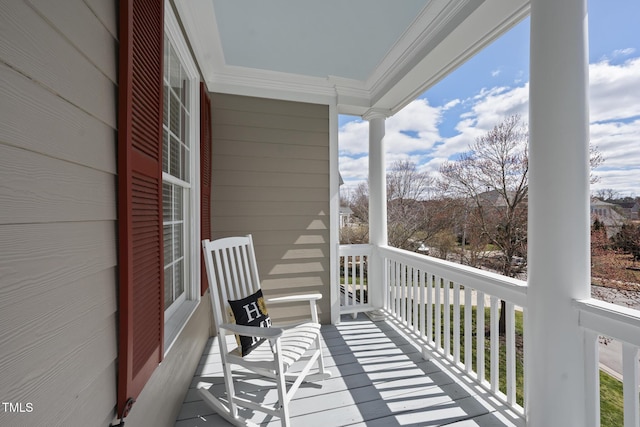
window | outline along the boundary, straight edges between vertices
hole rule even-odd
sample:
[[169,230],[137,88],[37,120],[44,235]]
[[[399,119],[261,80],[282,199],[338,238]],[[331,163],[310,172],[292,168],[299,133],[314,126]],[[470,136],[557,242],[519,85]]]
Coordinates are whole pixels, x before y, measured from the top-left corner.
[[163,91],[162,162],[162,182],[164,275],[165,339],[165,350],[170,346],[178,331],[187,319],[194,305],[188,303],[199,300],[200,261],[199,256],[199,165],[197,161],[199,149],[199,77],[170,7],[166,7],[165,20]]
[[163,110],[163,224],[164,248],[164,296],[165,310],[170,313],[185,297],[185,285],[189,280],[189,269],[184,267],[189,260],[188,251],[189,241],[187,233],[189,225],[188,201],[191,197],[190,185],[191,145],[189,137],[189,130],[191,110],[188,102],[189,80],[173,46],[165,35],[164,47],[165,55],[163,90],[164,101]]

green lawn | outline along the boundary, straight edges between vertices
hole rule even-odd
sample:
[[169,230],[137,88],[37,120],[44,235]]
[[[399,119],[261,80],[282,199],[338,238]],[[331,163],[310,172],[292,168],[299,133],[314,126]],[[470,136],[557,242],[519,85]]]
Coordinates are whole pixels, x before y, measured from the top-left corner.
[[623,426],[623,412],[624,408],[623,391],[622,383],[615,378],[600,370],[600,392],[601,410],[601,426],[606,427]]

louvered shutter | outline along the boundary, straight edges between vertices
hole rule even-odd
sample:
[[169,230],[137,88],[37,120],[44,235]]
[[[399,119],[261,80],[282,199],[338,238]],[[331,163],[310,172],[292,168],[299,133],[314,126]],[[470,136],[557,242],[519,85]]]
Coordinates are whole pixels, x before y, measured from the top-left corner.
[[118,130],[118,168],[119,288],[118,387],[117,408],[119,418],[126,416],[132,399],[136,398],[163,357],[163,314],[162,185],[162,92],[164,13],[162,0],[120,0],[120,30]]
[[[200,98],[201,102],[200,113],[200,139],[200,162],[201,184],[201,239],[211,239],[211,222],[210,212],[211,208],[210,204],[211,200],[211,142],[212,138],[211,119],[211,102],[204,83],[200,84]],[[204,254],[201,255],[201,296],[205,293],[208,288],[208,281],[204,261]]]

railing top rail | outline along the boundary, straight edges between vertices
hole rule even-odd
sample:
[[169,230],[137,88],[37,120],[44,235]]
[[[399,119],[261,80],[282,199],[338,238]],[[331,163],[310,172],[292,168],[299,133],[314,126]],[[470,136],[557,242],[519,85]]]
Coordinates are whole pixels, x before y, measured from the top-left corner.
[[482,270],[472,267],[411,252],[388,246],[382,246],[378,248],[384,256],[399,260],[425,271],[436,275],[450,281],[464,285],[489,294],[523,307],[527,307],[527,283],[521,280]]
[[370,255],[372,251],[372,245],[368,244],[349,244],[345,245],[339,245],[339,256],[352,255]]
[[578,300],[574,302],[579,311],[579,323],[583,327],[615,339],[630,343],[640,348],[640,311],[630,308],[591,298],[590,299]]

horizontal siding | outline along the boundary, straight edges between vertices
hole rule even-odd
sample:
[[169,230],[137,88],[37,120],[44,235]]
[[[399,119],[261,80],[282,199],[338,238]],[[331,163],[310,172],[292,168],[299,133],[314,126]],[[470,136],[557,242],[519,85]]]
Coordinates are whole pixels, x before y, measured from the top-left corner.
[[0,196],[4,203],[0,204],[0,224],[82,221],[116,221],[116,205],[114,197],[114,176],[108,173],[37,154],[10,146],[0,145],[0,180],[3,184],[0,190]]
[[106,2],[103,0],[84,0],[88,5],[102,25],[107,29],[115,41],[118,37],[118,21],[117,14],[113,12],[113,2]]
[[[327,106],[218,94],[213,96],[213,131],[212,228],[214,237],[253,234],[263,287],[268,296],[310,292],[320,292],[327,296],[319,305],[322,321],[329,322],[330,247],[329,242],[329,121]],[[292,320],[308,313],[308,304],[272,308],[275,320]]]
[[[116,91],[113,83],[91,60],[64,36],[65,31],[52,26],[50,21],[26,3],[21,1],[2,2],[0,10],[0,26],[4,43],[0,43],[0,56],[3,62],[74,105],[114,128],[116,127]],[[114,53],[111,45],[89,53],[93,57],[104,56],[115,61]],[[66,3],[57,7],[71,16],[83,15],[77,8],[67,7]],[[79,25],[80,20],[74,18],[70,25]],[[77,7],[86,7],[83,2]]]
[[109,426],[113,419],[113,409],[111,405],[113,397],[116,393],[116,383],[114,380],[117,368],[115,360],[111,365],[107,366],[102,372],[96,372],[95,378],[90,386],[80,390],[77,399],[74,403],[73,409],[67,407],[67,411],[59,415],[61,421],[63,426]]
[[[71,299],[74,295],[63,287],[69,283],[85,279],[89,286],[93,286],[91,276],[103,270],[113,268],[116,264],[116,249],[115,226],[113,222],[70,222],[64,223],[12,225],[0,225],[0,270],[2,274],[0,289],[0,314],[4,317],[5,309],[15,304],[24,304],[27,311],[38,310],[38,307],[31,304],[30,299],[44,292],[60,292]],[[13,321],[9,317],[3,325],[13,327]]]
[[279,110],[274,108],[266,111],[257,111],[235,110],[231,109],[229,105],[225,105],[225,108],[217,108],[212,111],[219,122],[229,125],[250,127],[253,128],[288,130],[297,130],[309,133],[314,132],[321,134],[326,133],[327,120],[309,112],[309,117],[301,116],[296,116],[295,120],[291,120],[291,110],[283,108]]
[[[326,177],[326,172],[328,165],[328,160],[318,160],[311,154],[307,156],[309,158],[302,157],[298,158],[305,161],[291,161],[290,152],[287,158],[279,157],[273,157],[267,162],[264,161],[264,156],[255,156],[254,153],[250,152],[241,156],[233,156],[219,155],[214,159],[212,164],[218,169],[225,168],[231,170],[249,170],[262,173],[294,173],[317,174],[324,174]],[[322,187],[327,187],[323,183]]]
[[[40,293],[29,299],[33,306],[26,310],[20,303],[3,306],[3,312],[15,319],[16,325],[9,329],[3,330],[0,340],[2,344],[0,363],[3,373],[2,382],[7,381],[1,389],[26,398],[33,394],[33,390],[24,389],[22,384],[31,382],[29,373],[35,370],[55,371],[55,367],[63,363],[63,358],[50,357],[59,352],[66,353],[73,343],[82,344],[78,339],[87,340],[91,331],[90,325],[95,323],[96,329],[102,330],[104,325],[111,322],[104,321],[114,314],[109,308],[115,303],[115,290],[112,285],[115,278],[115,269],[110,269],[89,277],[96,284],[95,288],[88,288],[82,279],[58,288],[54,291]],[[85,323],[86,328],[79,328],[78,333],[73,335],[67,334],[65,328],[72,323]],[[62,288],[75,297],[69,298],[62,292],[57,291]],[[106,351],[104,357],[114,357]],[[34,384],[36,388],[47,384]],[[10,341],[11,346],[6,345]]]
[[256,198],[250,198],[247,200],[235,200],[234,205],[239,212],[238,216],[249,215],[259,211],[262,217],[277,216],[285,216],[297,211],[324,213],[323,209],[326,209],[326,204],[321,201],[294,201],[288,200],[278,201],[267,198],[262,199]]
[[310,145],[297,145],[293,143],[286,144],[278,140],[268,142],[266,141],[252,141],[233,139],[226,139],[214,134],[214,138],[217,145],[216,150],[216,154],[222,156],[229,155],[234,156],[236,155],[245,156],[249,159],[256,158],[260,158],[279,159],[284,158],[294,160],[329,160],[327,147]]
[[215,175],[212,182],[213,186],[227,186],[274,187],[285,189],[290,187],[295,188],[325,188],[328,192],[328,186],[326,182],[327,174],[272,172],[257,172],[246,170],[226,170],[226,173],[222,175]]
[[[286,233],[278,230],[252,230],[252,235],[255,243],[256,242],[256,250],[261,250],[262,245],[258,242],[268,242],[267,248],[271,245],[317,245],[321,246],[327,243],[324,235],[313,232],[302,233],[298,230],[290,233]],[[246,230],[235,229],[231,230],[226,230],[224,235],[243,235],[247,234]],[[222,237],[221,233],[218,229],[216,237]]]
[[2,2],[0,9],[0,98],[0,290],[0,386],[3,401],[32,403],[34,411],[28,414],[0,413],[0,425],[107,425],[113,418],[116,398],[117,336],[116,278],[117,274],[116,201],[117,19],[116,2],[71,0],[60,3],[44,0],[16,1]]
[[[30,3],[37,12],[48,20],[79,52],[90,60],[92,64],[108,77],[113,82],[117,82],[117,64],[113,59],[117,54],[118,44],[116,38],[101,23],[93,11],[81,0],[65,0],[65,8],[61,8],[59,3],[48,0],[30,0]],[[94,52],[102,52],[102,55],[95,55]],[[73,10],[73,13],[69,13],[69,9]]]
[[214,202],[220,203],[228,201],[247,202],[245,201],[284,202],[313,202],[324,199],[329,191],[325,188],[300,188],[290,187],[286,188],[259,186],[249,186],[241,187],[233,185],[234,186],[215,186],[212,198]]
[[116,170],[115,150],[116,132],[114,128],[107,125],[41,86],[14,70],[4,65],[0,65],[0,97],[3,101],[0,105],[0,142],[70,162],[115,174]]
[[[306,132],[302,130],[261,128],[259,127],[246,127],[234,125],[220,124],[213,127],[213,135],[214,139],[223,139],[231,141],[239,141],[260,142],[284,145],[297,145],[325,147],[327,152],[326,141],[327,135],[319,132]],[[217,120],[214,110],[214,121]]]
[[[250,229],[253,231],[283,231],[300,232],[304,230],[308,233],[323,235],[328,229],[328,217],[319,218],[317,215],[294,215],[291,213],[280,216],[262,216],[259,209],[251,214],[238,211],[238,215],[214,215],[213,217],[216,224],[216,229],[221,229],[229,230],[233,229],[242,230]],[[269,242],[256,242],[256,245],[262,244],[266,244]]]
[[[107,287],[111,296],[100,298],[91,288],[71,309],[62,310],[73,303],[60,303],[48,314],[32,321],[21,332],[21,340],[12,340],[10,348],[3,344],[2,366],[3,380],[8,384],[2,388],[6,396],[11,396],[12,401],[31,402],[34,407],[33,417],[35,422],[29,425],[52,425],[51,420],[60,420],[77,407],[80,393],[88,388],[103,386],[95,382],[103,371],[112,367],[116,354],[116,318],[111,305],[115,303],[115,292],[111,282],[102,287]],[[113,410],[113,398],[106,402],[82,402],[93,406],[94,417],[102,419]],[[20,425],[20,415],[0,414],[0,425]],[[55,299],[44,304],[54,305]],[[109,370],[114,376],[116,371]]]

